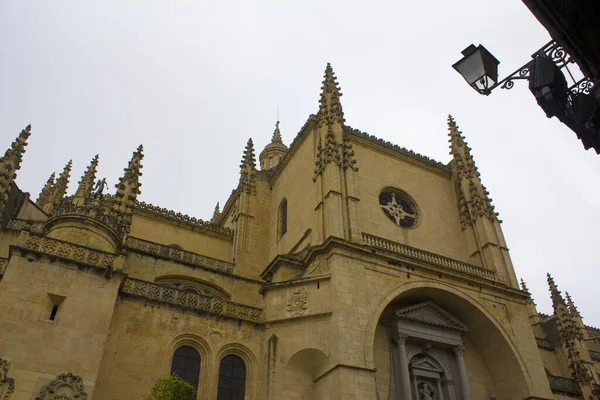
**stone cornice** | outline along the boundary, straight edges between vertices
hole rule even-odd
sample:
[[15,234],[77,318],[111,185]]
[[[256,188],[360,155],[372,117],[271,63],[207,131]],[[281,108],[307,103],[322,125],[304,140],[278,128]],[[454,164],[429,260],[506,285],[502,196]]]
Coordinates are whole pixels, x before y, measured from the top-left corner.
[[[411,256],[407,256],[401,253],[397,253],[392,250],[379,251],[372,246],[353,243],[337,237],[328,237],[323,244],[311,247],[301,261],[304,266],[310,265],[316,257],[331,253],[333,249],[341,249],[359,253],[372,259],[384,259],[388,261],[386,267],[398,270],[406,268],[414,270],[416,268],[433,271],[438,274],[443,274],[466,282],[470,284],[474,283],[498,294],[503,293],[513,300],[517,299],[524,303],[529,298],[525,293],[518,289],[510,287],[500,282],[469,273],[460,269],[454,269],[447,266],[437,264],[434,259],[429,259],[430,255],[435,255],[435,254],[407,246],[416,252]],[[270,274],[274,274],[282,264],[274,259],[260,276],[264,278]],[[422,253],[423,257],[416,257],[414,256]],[[471,266],[477,268],[481,267]]]
[[179,213],[147,203],[136,201],[134,208],[137,212],[149,214],[159,219],[169,222],[183,225],[192,228],[200,229],[209,233],[213,233],[231,239],[233,236],[233,232],[231,229],[220,226],[207,221]]
[[253,307],[224,300],[217,297],[207,296],[183,291],[128,277],[124,281],[119,292],[126,296],[130,296],[165,304],[200,313],[203,313],[261,324],[263,320],[263,312],[261,308]]

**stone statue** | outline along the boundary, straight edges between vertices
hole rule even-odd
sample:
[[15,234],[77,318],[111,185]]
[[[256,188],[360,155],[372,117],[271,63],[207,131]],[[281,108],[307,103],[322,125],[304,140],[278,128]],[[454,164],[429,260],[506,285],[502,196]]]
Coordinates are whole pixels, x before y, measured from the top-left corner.
[[93,196],[96,197],[102,197],[103,191],[104,189],[107,185],[106,178],[102,178],[97,181],[95,186]]
[[421,383],[419,386],[419,400],[435,400],[435,394],[431,388],[427,383]]

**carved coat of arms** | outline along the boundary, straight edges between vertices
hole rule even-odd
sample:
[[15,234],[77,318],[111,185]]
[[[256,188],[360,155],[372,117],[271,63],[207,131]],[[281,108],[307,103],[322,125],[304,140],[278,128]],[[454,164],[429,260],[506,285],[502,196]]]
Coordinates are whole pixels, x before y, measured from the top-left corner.
[[293,290],[290,298],[287,304],[287,311],[294,315],[301,315],[306,311],[308,304],[308,294],[306,288],[299,288]]

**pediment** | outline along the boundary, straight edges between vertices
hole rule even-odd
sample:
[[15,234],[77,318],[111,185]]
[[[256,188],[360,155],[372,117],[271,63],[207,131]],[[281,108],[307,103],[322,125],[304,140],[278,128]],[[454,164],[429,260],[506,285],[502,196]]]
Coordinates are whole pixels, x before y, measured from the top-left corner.
[[426,358],[427,359],[422,359],[416,362],[411,363],[412,367],[424,370],[428,370],[433,371],[440,372],[444,371],[440,368],[440,366],[435,364],[430,360]]
[[397,318],[401,320],[406,320],[439,328],[463,332],[468,331],[468,327],[459,320],[443,309],[432,301],[428,301],[421,303],[397,310],[394,313]]

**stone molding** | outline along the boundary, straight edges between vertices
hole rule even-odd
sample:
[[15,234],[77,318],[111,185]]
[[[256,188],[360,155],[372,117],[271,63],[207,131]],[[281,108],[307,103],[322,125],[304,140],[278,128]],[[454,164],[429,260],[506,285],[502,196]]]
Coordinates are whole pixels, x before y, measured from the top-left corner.
[[126,278],[120,290],[122,294],[130,295],[144,299],[157,301],[161,303],[169,304],[193,311],[205,313],[258,323],[262,323],[263,320],[262,309],[228,301],[219,298],[191,293],[140,280],[130,278]]
[[17,247],[53,257],[55,257],[79,264],[83,264],[101,268],[109,268],[114,269],[116,265],[117,255],[92,249],[86,247],[73,244],[52,238],[26,233],[20,245],[17,245]]
[[409,246],[373,235],[363,232],[362,237],[364,244],[370,246],[386,250],[406,256],[417,260],[422,261],[442,267],[492,280],[495,280],[495,272],[470,264]]
[[195,266],[229,274],[233,274],[235,268],[235,264],[212,258],[195,253],[190,252],[148,241],[132,237],[128,237],[125,243],[127,249],[157,257],[175,261],[179,263]]
[[150,213],[164,220],[171,222],[181,223],[193,228],[198,228],[209,231],[229,237],[233,237],[233,231],[228,228],[216,225],[206,221],[164,208],[163,208],[144,202],[135,201],[134,210]]
[[463,323],[436,304],[432,301],[426,301],[421,303],[400,309],[395,311],[394,315],[399,319],[411,321],[439,328],[457,331],[463,333],[468,331],[468,327]]
[[[84,390],[83,381],[81,377],[70,373],[63,373],[43,388],[35,399],[36,400],[87,400],[87,394]],[[64,389],[65,385],[69,389],[65,389],[73,394],[69,395],[64,393]],[[60,388],[62,393],[54,393]]]

